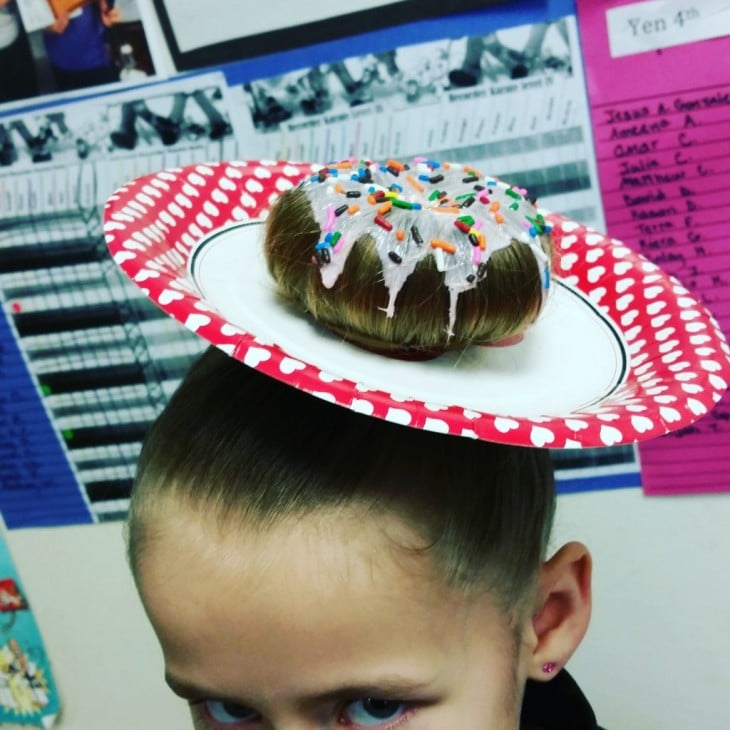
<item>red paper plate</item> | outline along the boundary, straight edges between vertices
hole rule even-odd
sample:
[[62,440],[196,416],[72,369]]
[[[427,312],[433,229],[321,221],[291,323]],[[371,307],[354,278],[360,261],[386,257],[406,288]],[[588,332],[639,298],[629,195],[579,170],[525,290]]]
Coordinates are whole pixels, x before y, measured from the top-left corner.
[[161,308],[191,330],[245,364],[311,394],[356,411],[409,426],[498,442],[556,448],[603,446],[635,442],[684,427],[703,415],[721,398],[730,380],[730,350],[714,319],[681,284],[623,244],[558,215],[543,213],[553,225],[557,279],[543,314],[521,344],[503,348],[473,347],[425,362],[407,362],[379,356],[343,342],[277,298],[262,255],[262,220],[273,199],[321,166],[300,163],[251,161],[187,166],[139,178],[115,192],[105,208],[105,237],[117,265]]

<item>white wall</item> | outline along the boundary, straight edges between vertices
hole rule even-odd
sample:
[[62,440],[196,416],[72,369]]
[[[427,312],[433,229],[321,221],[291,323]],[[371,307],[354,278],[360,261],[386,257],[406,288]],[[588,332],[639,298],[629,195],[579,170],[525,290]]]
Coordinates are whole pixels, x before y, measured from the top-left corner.
[[[570,667],[591,700],[602,723],[610,730],[726,730],[730,713],[730,495],[678,498],[644,498],[638,489],[560,497],[554,544],[578,538],[591,547],[595,562],[595,613],[589,633]],[[183,730],[191,726],[183,703],[165,688],[160,653],[140,607],[125,563],[120,523],[96,526],[14,531],[8,537],[23,582],[43,632],[65,708],[60,730]]]

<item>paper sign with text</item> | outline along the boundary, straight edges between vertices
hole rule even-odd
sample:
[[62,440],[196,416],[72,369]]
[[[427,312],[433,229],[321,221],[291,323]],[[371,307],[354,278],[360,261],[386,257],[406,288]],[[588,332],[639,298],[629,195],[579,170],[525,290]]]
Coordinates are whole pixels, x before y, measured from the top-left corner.
[[606,19],[611,55],[615,58],[724,36],[730,34],[730,4],[724,0],[652,0],[609,9],[606,13]]

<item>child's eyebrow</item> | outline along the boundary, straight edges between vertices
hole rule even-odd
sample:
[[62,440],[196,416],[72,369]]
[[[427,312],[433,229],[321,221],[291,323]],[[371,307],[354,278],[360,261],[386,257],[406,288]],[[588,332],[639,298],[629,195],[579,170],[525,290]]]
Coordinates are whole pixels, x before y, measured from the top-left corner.
[[[343,685],[314,694],[298,698],[298,702],[305,705],[347,699],[351,700],[368,697],[387,700],[403,700],[417,697],[426,702],[430,697],[422,695],[434,693],[434,681],[393,675],[362,683],[354,683]],[[187,683],[168,673],[165,676],[165,681],[174,693],[184,699],[191,701],[206,699],[212,699],[233,704],[249,706],[249,702],[240,697],[226,697],[212,690]]]

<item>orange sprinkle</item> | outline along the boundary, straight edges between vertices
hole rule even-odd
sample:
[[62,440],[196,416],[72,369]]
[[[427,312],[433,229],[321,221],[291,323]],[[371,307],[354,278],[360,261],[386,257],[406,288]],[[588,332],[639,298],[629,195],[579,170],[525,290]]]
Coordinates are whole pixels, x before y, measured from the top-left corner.
[[328,168],[337,169],[352,169],[352,161],[345,160],[340,162],[333,164],[328,165]]
[[371,205],[375,205],[377,201],[376,201],[375,197],[371,194],[372,195],[369,195],[367,199],[368,201]]
[[390,159],[386,161],[386,166],[391,167],[396,170],[401,171],[405,170],[405,165],[401,162],[397,160]]
[[337,193],[342,193],[345,191],[340,183],[337,183],[334,188]]
[[459,207],[450,207],[441,206],[429,208],[432,212],[445,213],[457,214],[463,212]]
[[357,204],[352,204],[347,210],[347,211],[349,215],[353,215],[358,212],[359,212],[360,208],[361,207]]
[[391,209],[393,205],[391,200],[386,201],[386,202],[379,206],[378,210],[378,214],[383,215],[387,214]]
[[424,187],[416,178],[409,174],[406,178],[407,182],[413,187],[420,192],[424,192]]
[[402,230],[397,230],[396,233],[396,239],[400,242],[404,241],[405,236],[405,232]]
[[504,222],[504,219],[502,215],[498,213],[496,213],[494,217],[496,222],[496,223],[501,224]]
[[456,251],[456,246],[448,242],[441,239],[432,239],[430,244],[432,248],[437,249],[441,249],[453,255]]
[[493,212],[498,211],[500,208],[500,204],[497,200],[490,204],[489,210]]
[[443,169],[450,169],[450,163],[447,162],[443,162],[441,166],[442,166]]

